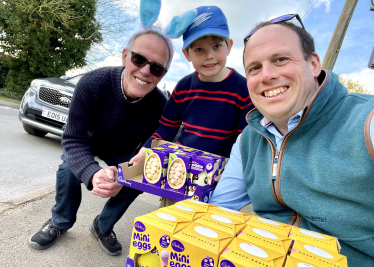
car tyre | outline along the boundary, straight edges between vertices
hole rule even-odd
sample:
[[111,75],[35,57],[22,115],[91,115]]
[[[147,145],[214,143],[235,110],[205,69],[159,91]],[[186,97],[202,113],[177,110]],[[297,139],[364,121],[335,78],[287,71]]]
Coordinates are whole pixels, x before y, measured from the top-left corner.
[[23,122],[23,127],[24,129],[28,134],[40,137],[44,137],[47,133],[47,132],[31,127],[31,126],[24,123]]

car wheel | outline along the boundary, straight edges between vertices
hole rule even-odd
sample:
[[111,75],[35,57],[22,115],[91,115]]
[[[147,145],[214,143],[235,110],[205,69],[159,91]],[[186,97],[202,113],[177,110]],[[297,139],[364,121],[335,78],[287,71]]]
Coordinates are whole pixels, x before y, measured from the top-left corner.
[[28,134],[40,137],[44,137],[47,133],[47,132],[34,128],[29,125],[23,123],[23,127],[24,129]]

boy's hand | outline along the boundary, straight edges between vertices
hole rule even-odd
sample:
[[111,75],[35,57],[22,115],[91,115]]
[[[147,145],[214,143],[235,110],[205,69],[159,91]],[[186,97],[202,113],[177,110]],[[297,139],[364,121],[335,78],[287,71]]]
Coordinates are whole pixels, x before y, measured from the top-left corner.
[[108,168],[102,169],[95,173],[92,179],[91,180],[93,187],[92,194],[105,198],[112,197],[118,194],[119,191],[121,190],[122,186],[121,184],[117,183],[117,177],[118,171],[116,167],[115,166],[111,166]]
[[214,178],[214,181],[218,182],[220,179],[222,175],[223,174],[220,174]]
[[136,155],[132,158],[130,159],[129,164],[137,165],[138,164],[144,162],[146,152],[146,148],[144,147],[142,147],[139,151],[137,155]]

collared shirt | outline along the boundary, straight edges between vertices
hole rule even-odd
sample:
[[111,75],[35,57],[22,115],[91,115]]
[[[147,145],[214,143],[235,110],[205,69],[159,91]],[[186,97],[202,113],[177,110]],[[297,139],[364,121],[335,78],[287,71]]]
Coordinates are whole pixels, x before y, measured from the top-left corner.
[[[241,135],[239,135],[231,150],[230,159],[227,164],[220,180],[209,202],[211,204],[220,206],[231,209],[238,210],[251,203],[250,196],[248,196],[247,189],[244,181],[242,168],[242,164],[239,144]],[[277,150],[279,150],[283,137],[272,122],[264,118],[261,123],[269,132],[275,136]],[[290,131],[296,127],[303,113],[303,110],[290,118],[288,122],[288,130]],[[370,137],[374,149],[374,117],[373,117],[370,124]]]

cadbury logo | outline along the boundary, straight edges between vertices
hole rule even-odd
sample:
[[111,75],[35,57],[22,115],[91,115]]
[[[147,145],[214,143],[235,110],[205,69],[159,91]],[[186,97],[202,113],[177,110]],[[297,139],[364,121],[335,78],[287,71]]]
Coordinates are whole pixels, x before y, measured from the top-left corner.
[[124,179],[124,180],[121,181],[125,184],[129,184],[127,185],[131,186],[131,182],[128,182],[128,181]]
[[235,267],[235,265],[233,265],[230,261],[226,260],[223,260],[220,265],[220,267]]
[[174,250],[178,252],[183,252],[185,248],[184,247],[182,243],[177,240],[174,240],[171,245]]
[[137,221],[134,225],[135,229],[139,232],[144,232],[146,229],[145,225],[141,222],[139,221]]

